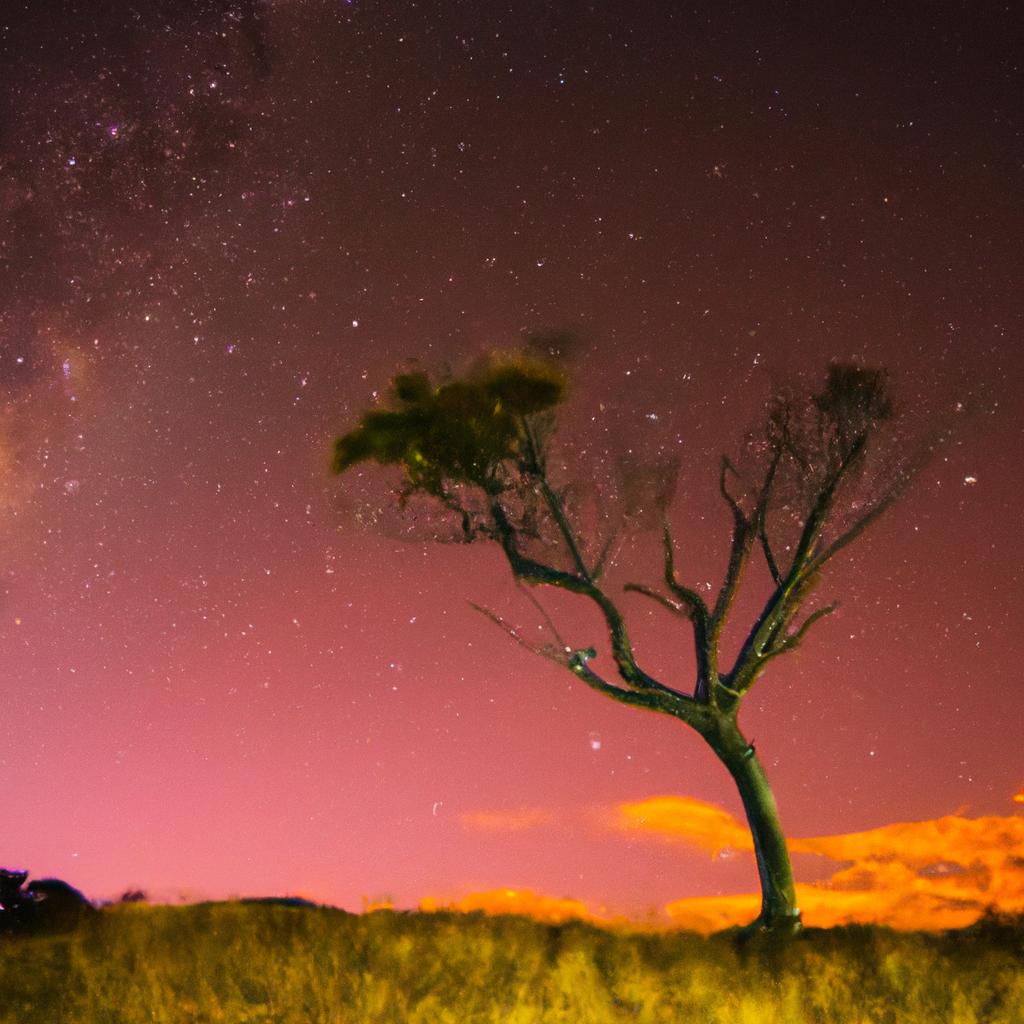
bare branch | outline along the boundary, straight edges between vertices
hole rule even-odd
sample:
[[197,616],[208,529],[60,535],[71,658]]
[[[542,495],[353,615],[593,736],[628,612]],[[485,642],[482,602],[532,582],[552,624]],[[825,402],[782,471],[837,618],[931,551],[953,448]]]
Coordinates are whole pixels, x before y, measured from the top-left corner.
[[585,580],[592,581],[592,576],[583,557],[574,531],[566,516],[561,500],[551,486],[546,474],[546,469],[541,451],[531,428],[527,417],[522,417],[522,425],[528,447],[528,468],[530,473],[536,477],[547,506],[565,542],[577,572]]
[[825,564],[856,538],[905,494],[910,485],[931,455],[931,448],[923,448],[904,470],[899,480],[855,522],[823,551],[810,561],[805,571],[805,575],[811,575],[819,572]]
[[665,556],[664,567],[664,576],[666,584],[687,610],[692,623],[697,669],[697,678],[694,689],[694,700],[705,705],[713,700],[714,692],[711,685],[718,675],[717,666],[716,638],[712,634],[712,618],[706,603],[699,593],[679,583],[676,577],[674,562],[674,544],[669,523],[666,518],[663,522],[663,540]]
[[764,670],[769,662],[798,648],[807,633],[816,622],[835,611],[838,605],[834,603],[821,608],[810,614],[795,632],[774,643],[766,652],[747,661],[733,681],[735,690],[740,696],[747,692]]
[[511,552],[505,548],[506,555],[516,576],[525,582],[536,585],[554,585],[578,593],[585,593],[589,582],[573,573],[561,570],[522,555],[517,551]]
[[798,647],[809,630],[815,623],[824,617],[835,612],[838,607],[838,603],[833,603],[818,609],[809,615],[794,634],[787,637],[782,643],[781,648],[785,651],[790,651]]
[[594,690],[622,703],[641,708],[671,715],[699,728],[703,725],[704,709],[688,698],[677,695],[688,703],[678,704],[667,694],[656,692],[649,693],[623,689],[607,682],[589,666],[588,661],[597,655],[593,648],[573,652],[569,659],[569,667],[572,672]]
[[[769,440],[779,452],[787,455],[794,460],[805,474],[812,473],[812,466],[805,453],[797,442],[791,427],[794,410],[792,395],[784,395],[777,398],[769,415]],[[819,434],[820,432],[820,416],[819,418]]]
[[558,645],[532,643],[516,627],[492,610],[470,601],[471,606],[500,628],[518,645],[531,652],[570,670],[594,689],[620,702],[672,715],[689,722],[696,719],[695,702],[690,698],[645,676],[650,685],[639,688],[627,689],[608,683],[586,664],[588,660],[597,656],[593,648],[574,651],[564,643],[540,602],[532,595],[526,594],[542,614]]
[[554,649],[551,645],[535,644],[525,638],[517,628],[492,610],[471,601],[469,605],[496,625],[511,638],[516,644],[533,653],[564,667],[570,664],[569,649],[563,646],[559,649]]
[[492,494],[490,508],[497,537],[516,577],[528,583],[560,586],[573,592],[584,593],[589,583],[585,577],[550,566],[523,555],[519,550],[517,533],[496,494]]
[[629,583],[624,586],[624,591],[638,593],[650,598],[667,610],[674,614],[680,615],[688,619],[692,618],[693,611],[692,607],[681,604],[641,584]]
[[774,556],[767,534],[767,514],[777,472],[782,458],[783,452],[781,447],[776,446],[773,455],[766,472],[759,495],[753,519],[753,524],[759,540],[771,575],[776,585],[782,584],[782,575]]
[[706,622],[710,614],[705,602],[698,592],[682,585],[676,578],[674,562],[674,545],[668,520],[666,518],[663,522],[663,539],[665,555],[664,566],[664,578],[667,586],[676,597],[690,608],[692,614],[701,616]]
[[721,462],[719,485],[719,489],[722,496],[730,507],[735,518],[746,522],[746,517],[736,499],[729,493],[727,485],[727,476],[729,472],[738,477],[739,475],[729,459],[724,455]]
[[810,559],[814,556],[816,546],[830,514],[838,488],[848,474],[864,455],[868,439],[866,434],[861,434],[852,444],[835,469],[825,481],[808,515],[787,574],[788,579],[796,579],[801,573]]
[[602,611],[610,636],[613,656],[621,678],[634,689],[653,691],[684,701],[690,700],[689,697],[659,682],[642,670],[637,664],[623,617],[611,599],[595,586],[591,585],[585,593],[595,602]]
[[885,493],[843,533],[809,562],[804,572],[805,577],[817,574],[836,554],[848,545],[903,496],[932,456],[936,446],[949,438],[949,429],[934,434],[929,441],[922,443],[906,462],[898,477]]
[[815,548],[827,523],[838,488],[846,476],[864,455],[868,435],[862,434],[853,441],[837,466],[823,484],[808,516],[788,570],[768,599],[746,638],[727,678],[736,689],[744,690],[739,680],[750,680],[745,684],[747,689],[760,673],[765,658],[774,652],[776,641],[814,588],[820,566],[814,567]]
[[810,561],[804,570],[803,575],[810,576],[819,572],[828,561],[855,539],[873,522],[883,514],[898,498],[901,494],[895,492],[891,492],[854,523],[850,528]]
[[566,650],[569,649],[550,616],[539,599],[532,591],[529,587],[523,585],[521,580],[515,577],[515,582],[517,587],[537,610],[541,616],[548,630],[554,638],[558,646]]
[[492,513],[500,542],[514,574],[526,583],[553,585],[590,598],[599,608],[604,618],[611,642],[613,655],[621,679],[634,690],[655,692],[665,695],[669,700],[681,702],[692,701],[690,697],[662,684],[642,670],[637,663],[623,616],[609,597],[590,579],[549,566],[522,555],[519,551],[515,529],[506,515],[499,499],[495,494],[492,498]]
[[712,654],[709,644],[707,628],[707,618],[691,605],[677,602],[643,585],[631,583],[624,586],[625,591],[638,593],[651,599],[670,612],[688,619],[692,623],[697,669],[697,679],[694,687],[693,698],[700,703],[707,703],[710,698],[710,683],[712,671]]
[[526,639],[517,628],[492,610],[470,601],[472,607],[505,632],[517,645],[562,667],[567,668],[594,690],[621,703],[681,718],[685,721],[696,721],[698,716],[672,700],[671,696],[682,696],[671,692],[640,692],[619,687],[607,682],[586,663],[597,655],[593,648],[574,651],[565,645],[556,648],[549,644],[537,645]]
[[603,574],[609,556],[615,541],[617,540],[620,530],[619,526],[615,526],[612,530],[603,546],[601,551],[595,564],[590,571],[590,576],[595,582],[599,580]]
[[720,476],[720,492],[732,511],[733,517],[733,528],[729,559],[725,575],[711,616],[710,629],[712,642],[717,643],[728,612],[735,597],[749,554],[756,526],[749,520],[737,502],[728,491],[726,480],[729,472],[736,472],[727,458],[723,457]]
[[782,575],[777,562],[774,556],[767,534],[767,528],[765,520],[763,518],[758,532],[758,535],[769,571],[774,583],[779,586],[782,582]]

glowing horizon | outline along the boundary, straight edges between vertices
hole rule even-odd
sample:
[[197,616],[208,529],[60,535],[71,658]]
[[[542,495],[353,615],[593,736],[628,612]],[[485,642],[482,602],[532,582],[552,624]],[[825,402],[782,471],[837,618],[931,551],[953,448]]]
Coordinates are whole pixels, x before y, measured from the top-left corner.
[[[903,930],[937,930],[964,927],[989,912],[1011,915],[1024,914],[1024,815],[970,817],[954,814],[926,821],[894,823],[856,833],[789,839],[790,852],[827,858],[839,864],[825,882],[797,882],[804,923],[817,928],[848,924],[880,924]],[[550,895],[528,888],[500,887],[454,895],[427,895],[415,902],[415,910],[521,914],[552,923],[576,918],[605,925],[677,927],[705,933],[745,923],[758,913],[760,894],[752,892],[683,897],[667,902],[660,920],[647,915],[616,915],[568,895]],[[753,853],[749,831],[727,812],[704,801],[663,794],[586,816],[610,830],[695,847],[716,856]],[[555,812],[536,807],[501,811],[466,812],[462,819],[464,829],[514,833],[553,824]],[[363,898],[362,912],[403,909],[392,900]],[[293,891],[284,895],[316,900],[316,894]],[[1010,800],[1021,803],[1019,791]]]

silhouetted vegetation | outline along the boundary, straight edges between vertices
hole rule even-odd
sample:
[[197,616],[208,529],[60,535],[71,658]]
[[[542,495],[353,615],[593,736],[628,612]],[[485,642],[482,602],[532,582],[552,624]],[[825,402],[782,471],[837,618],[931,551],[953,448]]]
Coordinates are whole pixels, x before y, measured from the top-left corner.
[[191,1024],[217,1021],[253,1024],[649,1024],[668,1022],[726,1024],[1017,1024],[1024,1019],[1024,924],[995,918],[963,931],[945,934],[903,933],[863,926],[826,930],[807,929],[793,937],[725,933],[706,939],[692,934],[613,931],[575,922],[554,926],[519,917],[379,912],[355,916],[338,910],[263,903],[228,903],[179,907],[120,904],[101,910],[66,936],[0,938],[0,1024]]
[[64,881],[50,878],[30,881],[25,885],[29,872],[0,869],[0,934],[33,934],[73,930],[82,919],[95,911],[84,895]]

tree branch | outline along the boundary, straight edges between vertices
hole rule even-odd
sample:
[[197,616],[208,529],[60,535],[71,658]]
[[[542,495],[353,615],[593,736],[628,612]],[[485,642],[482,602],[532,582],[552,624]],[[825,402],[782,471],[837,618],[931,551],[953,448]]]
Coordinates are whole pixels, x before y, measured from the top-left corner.
[[746,517],[736,499],[729,493],[727,485],[727,476],[730,472],[738,478],[739,475],[727,456],[723,456],[721,462],[719,484],[720,493],[731,509],[735,518],[742,520],[746,523]]
[[747,663],[734,681],[735,691],[741,696],[749,690],[760,675],[768,663],[778,657],[798,648],[811,627],[822,618],[834,612],[839,605],[833,604],[820,608],[808,616],[796,631],[777,642],[763,654]]
[[619,527],[615,526],[609,535],[601,551],[595,564],[590,570],[589,577],[597,583],[603,574],[610,552],[619,534]]
[[774,556],[767,534],[767,520],[768,508],[775,479],[783,454],[782,447],[775,446],[773,455],[765,474],[755,511],[753,524],[762,548],[770,574],[776,585],[782,584],[782,575]]
[[527,583],[553,585],[587,597],[597,605],[603,615],[611,643],[613,656],[621,679],[635,691],[646,691],[661,694],[680,705],[693,699],[661,683],[642,670],[637,664],[623,616],[608,596],[595,584],[585,577],[549,566],[522,555],[519,551],[517,535],[502,506],[497,494],[491,494],[491,510],[499,540],[515,576]]
[[473,540],[477,530],[473,523],[470,511],[459,501],[458,497],[446,488],[442,488],[438,496],[443,506],[459,516],[464,541],[468,543]]
[[711,620],[711,632],[713,640],[717,644],[746,566],[750,559],[755,537],[760,539],[771,572],[777,583],[781,583],[780,574],[769,545],[765,527],[772,490],[782,451],[777,446],[762,481],[753,515],[749,519],[732,496],[726,483],[726,473],[737,473],[729,461],[723,457],[721,474],[719,478],[719,490],[732,512],[732,543],[729,549],[729,561]]
[[492,610],[471,601],[469,605],[505,632],[518,645],[531,652],[564,667],[569,666],[570,658],[570,649],[566,647],[556,649],[549,645],[541,645],[535,644],[525,638],[517,628]]
[[691,614],[700,616],[705,623],[709,618],[709,610],[704,600],[698,592],[682,585],[676,578],[674,563],[674,545],[668,520],[663,521],[663,541],[665,554],[664,563],[664,577],[666,585],[677,598],[691,609]]
[[639,692],[623,689],[607,682],[588,665],[588,661],[597,655],[593,648],[573,652],[569,660],[569,667],[572,672],[594,690],[622,703],[673,716],[682,720],[699,730],[703,727],[703,709],[689,698],[671,691],[669,692],[687,703],[677,704],[672,700],[669,694],[657,692]]
[[494,522],[497,538],[516,577],[528,583],[559,586],[577,593],[584,593],[589,584],[587,578],[539,562],[521,554],[518,548],[518,538],[515,528],[510,521],[496,493],[492,493],[490,505],[491,515]]
[[809,615],[793,635],[788,636],[782,643],[781,647],[783,651],[791,651],[798,647],[811,627],[821,619],[837,610],[838,602],[833,603],[818,609]]
[[628,583],[623,586],[624,591],[638,593],[650,598],[670,612],[681,616],[691,620],[693,611],[691,607],[677,602],[644,585],[633,583]]
[[[781,405],[777,407],[769,422],[779,430],[777,439],[769,437],[770,441],[775,444],[777,450],[790,456],[806,475],[812,471],[811,464],[805,453],[801,451],[790,427],[793,411],[791,399],[785,399]],[[820,417],[819,419],[819,436],[820,434]]]
[[522,581],[515,577],[514,578],[517,587],[537,610],[558,646],[565,650],[570,650],[553,621],[541,602],[529,587],[523,585]]
[[747,636],[732,668],[726,678],[735,689],[744,691],[738,680],[747,679],[747,690],[760,673],[764,658],[774,651],[776,641],[814,588],[820,566],[814,567],[815,547],[827,522],[838,488],[846,476],[863,456],[867,442],[867,434],[862,432],[850,446],[836,468],[824,482],[810,510],[788,571],[769,597]]
[[549,510],[562,535],[578,574],[585,580],[592,581],[592,577],[581,552],[573,530],[565,514],[561,501],[550,485],[539,447],[526,417],[522,417],[522,425],[528,446],[528,471],[536,477]]
[[766,522],[762,521],[758,535],[768,568],[773,581],[777,586],[782,583],[783,578],[777,562],[774,556],[767,534]]
[[808,515],[786,577],[795,580],[800,574],[807,563],[813,556],[815,547],[827,522],[839,486],[856,463],[863,457],[867,442],[867,434],[861,434],[851,446],[834,471],[824,482]]
[[679,583],[676,577],[674,561],[674,544],[669,523],[666,517],[663,521],[664,569],[664,579],[670,590],[685,606],[692,624],[697,670],[697,676],[693,696],[698,703],[706,704],[714,701],[714,690],[711,684],[717,680],[717,640],[712,635],[712,618],[706,603],[698,592]]
[[909,484],[909,480],[893,488],[839,537],[809,562],[804,574],[810,576],[819,572],[825,564],[855,539],[873,522],[877,519],[901,497]]
[[632,706],[670,715],[688,722],[697,721],[697,716],[688,713],[669,699],[669,694],[657,692],[640,692],[619,687],[607,682],[586,663],[597,655],[593,648],[573,651],[568,647],[554,648],[550,645],[537,645],[530,642],[512,625],[492,610],[470,601],[471,606],[500,628],[519,646],[562,667],[567,668],[594,690],[619,702]]
[[620,676],[628,685],[637,690],[655,691],[685,701],[691,698],[659,682],[645,672],[637,665],[623,616],[611,600],[597,586],[591,585],[583,592],[597,604],[603,615],[609,632],[613,655]]
[[736,473],[728,459],[723,456],[719,484],[720,492],[732,511],[733,517],[733,528],[728,565],[710,620],[710,630],[711,640],[716,646],[729,610],[735,597],[749,554],[756,527],[746,516],[737,502],[728,491],[726,480],[728,472]]
[[884,495],[850,527],[809,563],[805,575],[812,575],[818,573],[826,563],[861,534],[865,529],[902,497],[933,454],[935,447],[950,436],[947,430],[934,435],[929,442],[923,444],[914,452],[901,471],[898,478]]
[[638,593],[651,599],[670,612],[688,619],[692,625],[697,668],[697,679],[694,687],[693,696],[698,703],[707,703],[710,695],[711,659],[708,645],[707,620],[699,615],[693,606],[679,603],[645,586],[639,584],[629,583],[624,586],[625,591]]

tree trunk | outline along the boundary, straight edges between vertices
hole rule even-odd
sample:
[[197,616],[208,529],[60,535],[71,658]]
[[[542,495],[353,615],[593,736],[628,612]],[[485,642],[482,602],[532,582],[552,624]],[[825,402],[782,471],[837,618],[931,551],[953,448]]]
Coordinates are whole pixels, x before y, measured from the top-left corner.
[[762,904],[760,916],[749,926],[751,930],[762,929],[780,932],[792,932],[800,929],[800,911],[797,905],[791,862],[774,797],[763,768],[753,748],[741,733],[733,718],[722,717],[717,733],[706,738],[735,781],[741,797],[752,836],[762,895]]

